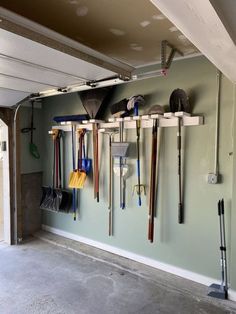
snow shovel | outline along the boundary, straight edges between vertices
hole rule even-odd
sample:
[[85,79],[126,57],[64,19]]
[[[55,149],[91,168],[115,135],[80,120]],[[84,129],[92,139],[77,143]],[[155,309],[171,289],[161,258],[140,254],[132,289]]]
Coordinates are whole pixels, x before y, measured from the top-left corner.
[[54,195],[53,208],[56,211],[60,211],[64,212],[65,211],[67,212],[69,209],[67,205],[69,195],[67,191],[62,191],[61,168],[61,131],[59,130],[57,137],[55,141],[55,156],[56,162],[55,166],[56,178],[55,187],[53,191]]
[[54,146],[53,160],[52,183],[52,187],[42,187],[43,193],[40,205],[40,209],[46,209],[56,211],[68,211],[70,207],[71,203],[71,196],[69,192],[62,189],[61,170],[61,158],[60,149],[61,131],[53,129],[52,135]]
[[228,299],[228,292],[227,267],[226,248],[225,229],[224,208],[224,201],[223,199],[218,201],[218,213],[219,217],[220,235],[220,247],[221,257],[220,261],[221,267],[221,283],[220,285],[216,284],[213,284],[209,286],[210,293],[209,291],[208,296],[214,297],[220,299]]
[[[178,175],[179,193],[178,214],[178,220],[179,224],[185,223],[184,222],[184,208],[183,204],[182,185],[182,169],[181,142],[181,132],[182,120],[179,116],[178,119],[177,141],[178,161]],[[169,103],[170,105],[170,111],[172,112],[176,112],[181,111],[188,112],[189,110],[189,105],[188,98],[184,90],[180,89],[175,89],[172,93],[170,97]]]
[[52,186],[47,187],[45,186],[42,187],[42,198],[40,203],[40,207],[41,209],[45,209],[54,210],[53,207],[54,197],[55,179],[55,165],[56,153],[56,149],[55,142],[58,135],[59,130],[54,130],[56,129],[52,130],[53,148],[53,161],[52,180]]

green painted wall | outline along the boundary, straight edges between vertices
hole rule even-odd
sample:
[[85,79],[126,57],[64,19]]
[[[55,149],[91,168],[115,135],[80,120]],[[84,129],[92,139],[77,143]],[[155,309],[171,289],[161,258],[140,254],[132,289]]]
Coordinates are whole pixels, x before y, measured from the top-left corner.
[[[170,71],[168,77],[150,79],[117,86],[112,103],[135,94],[144,94],[147,102],[142,111],[148,111],[149,107],[154,104],[167,105],[170,93],[177,87],[185,89],[189,93],[194,115],[205,115],[205,125],[186,128],[184,132],[185,147],[184,151],[185,205],[185,224],[181,225],[177,224],[177,211],[178,195],[176,137],[176,128],[164,129],[163,134],[160,167],[160,181],[158,193],[157,217],[155,221],[155,241],[151,245],[147,239],[148,203],[148,195],[143,198],[143,204],[140,209],[137,205],[137,198],[132,196],[133,185],[136,184],[135,165],[135,158],[128,158],[130,174],[126,182],[127,186],[127,207],[124,211],[119,208],[119,178],[115,178],[114,223],[114,236],[109,238],[107,225],[108,219],[107,201],[108,185],[108,175],[107,166],[108,154],[107,137],[102,143],[102,152],[100,165],[101,177],[100,182],[101,200],[98,205],[93,198],[92,178],[89,178],[83,191],[79,192],[79,219],[75,223],[71,215],[43,211],[43,223],[48,225],[142,255],[210,277],[219,278],[218,223],[218,217],[216,213],[216,207],[218,199],[224,197],[226,204],[227,235],[230,257],[235,263],[236,257],[235,250],[230,251],[231,245],[230,239],[236,239],[236,234],[232,227],[233,221],[231,217],[235,216],[235,209],[232,205],[233,183],[233,158],[232,154],[236,132],[233,128],[234,102],[234,85],[223,76],[221,100],[220,135],[220,171],[223,177],[223,184],[211,185],[206,183],[207,174],[213,170],[214,160],[215,107],[216,93],[216,68],[203,57],[175,62]],[[44,184],[51,184],[52,145],[48,132],[52,124],[52,118],[56,115],[80,113],[84,112],[77,94],[71,94],[58,97],[48,98],[43,101],[43,135],[44,143],[43,152]],[[142,132],[142,183],[146,184],[148,194],[149,190],[149,172],[151,144],[151,129]],[[65,134],[65,143],[67,150],[66,156],[65,171],[67,180],[71,166],[71,157],[70,134]],[[128,131],[127,140],[135,143],[135,130]],[[236,290],[236,275],[232,274],[231,278],[232,286]],[[135,157],[135,149],[130,154]]]

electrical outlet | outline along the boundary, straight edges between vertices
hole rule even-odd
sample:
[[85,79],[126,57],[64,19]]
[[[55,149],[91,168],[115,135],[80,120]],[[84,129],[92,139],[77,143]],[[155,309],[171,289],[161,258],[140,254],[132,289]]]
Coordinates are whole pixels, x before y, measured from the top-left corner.
[[213,173],[209,173],[208,176],[207,180],[208,184],[217,184],[218,183],[218,179],[219,179],[217,174]]

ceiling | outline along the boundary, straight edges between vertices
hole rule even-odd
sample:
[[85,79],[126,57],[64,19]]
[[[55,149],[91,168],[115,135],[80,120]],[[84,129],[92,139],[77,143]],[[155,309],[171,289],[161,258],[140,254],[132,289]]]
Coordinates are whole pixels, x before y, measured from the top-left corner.
[[151,66],[156,69],[160,68],[161,41],[166,40],[186,56],[191,57],[201,52],[232,81],[236,83],[236,24],[235,20],[236,8],[235,0],[139,0],[33,0],[1,0],[0,13],[0,106],[11,106],[30,94],[40,92],[42,96],[45,91],[55,93],[62,93],[66,91],[74,91],[73,86],[80,86],[84,88],[93,88],[87,82],[108,80],[110,84],[120,83],[111,79],[118,77],[124,80],[134,78],[133,74],[140,73]]
[[152,63],[156,63],[160,61],[160,44],[161,40],[167,40],[186,55],[194,53],[198,51],[184,35],[148,0],[78,0],[36,0],[32,1],[28,0],[2,0],[1,3],[3,7],[42,25],[63,35],[87,46],[112,58],[135,67],[142,66]]

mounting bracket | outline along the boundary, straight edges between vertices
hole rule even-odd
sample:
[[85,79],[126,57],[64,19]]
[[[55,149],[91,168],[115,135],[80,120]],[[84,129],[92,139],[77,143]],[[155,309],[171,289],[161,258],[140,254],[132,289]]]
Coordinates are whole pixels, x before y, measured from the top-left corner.
[[[172,45],[166,40],[163,40],[161,43],[161,68],[164,75],[166,71],[166,70],[170,68],[172,62],[175,54],[177,53],[181,56],[183,56],[183,53]],[[170,48],[170,52],[168,58],[167,55],[167,48]]]

